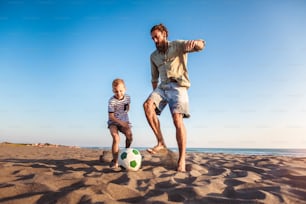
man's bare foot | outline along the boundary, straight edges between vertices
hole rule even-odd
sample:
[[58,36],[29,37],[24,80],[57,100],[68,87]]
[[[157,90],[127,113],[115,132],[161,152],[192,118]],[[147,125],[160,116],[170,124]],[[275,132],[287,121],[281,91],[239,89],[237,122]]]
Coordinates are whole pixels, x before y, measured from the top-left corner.
[[156,146],[152,148],[148,148],[147,151],[148,152],[151,154],[156,154],[162,152],[164,152],[168,149],[164,146],[160,145],[161,146]]
[[180,172],[186,172],[185,162],[178,162],[178,164],[177,171]]

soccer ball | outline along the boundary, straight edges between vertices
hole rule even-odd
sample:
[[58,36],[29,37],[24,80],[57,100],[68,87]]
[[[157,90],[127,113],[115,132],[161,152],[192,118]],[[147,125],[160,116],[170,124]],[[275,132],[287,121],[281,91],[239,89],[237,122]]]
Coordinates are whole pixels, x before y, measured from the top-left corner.
[[125,168],[126,170],[135,171],[139,170],[140,166],[141,168],[142,157],[140,153],[137,149],[131,148],[127,148],[120,153],[119,158],[119,165]]

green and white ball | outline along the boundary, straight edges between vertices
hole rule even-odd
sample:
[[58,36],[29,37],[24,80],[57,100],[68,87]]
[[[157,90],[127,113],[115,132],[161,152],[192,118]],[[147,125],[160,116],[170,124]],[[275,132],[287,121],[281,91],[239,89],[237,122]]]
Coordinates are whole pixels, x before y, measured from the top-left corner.
[[142,157],[140,153],[137,149],[132,148],[128,148],[122,151],[121,152],[119,156],[119,165],[125,168],[126,170],[135,171],[139,170],[140,166],[141,168]]

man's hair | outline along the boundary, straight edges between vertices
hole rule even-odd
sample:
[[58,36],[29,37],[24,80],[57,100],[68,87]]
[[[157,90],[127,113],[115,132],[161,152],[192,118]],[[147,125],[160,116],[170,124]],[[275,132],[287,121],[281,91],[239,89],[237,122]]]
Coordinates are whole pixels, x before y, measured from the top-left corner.
[[115,78],[117,79],[114,79],[112,83],[112,87],[116,87],[120,84],[123,84],[125,86],[124,80],[119,78]]
[[166,37],[168,37],[168,31],[166,27],[162,24],[156,24],[158,25],[154,25],[151,29],[151,34],[154,30],[158,30],[162,32],[164,31],[166,33]]

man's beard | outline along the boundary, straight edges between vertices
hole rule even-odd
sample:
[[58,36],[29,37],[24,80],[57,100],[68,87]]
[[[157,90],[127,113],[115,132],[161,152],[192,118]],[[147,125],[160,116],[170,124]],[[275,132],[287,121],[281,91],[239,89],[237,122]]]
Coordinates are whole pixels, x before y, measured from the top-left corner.
[[163,41],[165,42],[162,42],[158,44],[157,43],[155,44],[158,51],[163,52],[165,52],[167,48],[167,42]]

